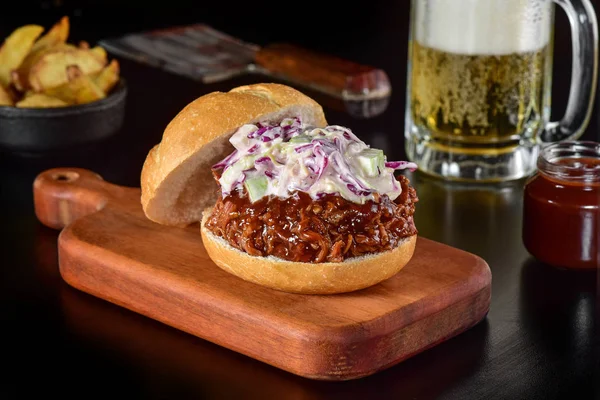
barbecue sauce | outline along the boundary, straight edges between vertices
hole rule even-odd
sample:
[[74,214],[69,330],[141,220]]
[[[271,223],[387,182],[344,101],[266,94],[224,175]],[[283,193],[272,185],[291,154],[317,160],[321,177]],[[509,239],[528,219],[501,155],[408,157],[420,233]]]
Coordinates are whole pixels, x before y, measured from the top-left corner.
[[585,142],[578,144],[568,142],[556,146],[552,146],[543,151],[538,162],[539,172],[526,183],[524,194],[523,227],[523,241],[528,251],[542,262],[555,266],[576,269],[591,269],[600,267],[600,144]]
[[335,194],[326,195],[319,199],[313,199],[305,192],[298,192],[289,198],[265,197],[252,204],[246,194],[238,191],[218,200],[206,224],[207,228],[214,234],[227,240],[230,245],[253,256],[272,256],[289,261],[308,262],[340,262],[348,258],[394,249],[405,238],[417,233],[414,223],[413,216],[418,199],[414,188],[410,187],[406,177],[400,175],[399,179],[403,193],[393,201],[386,195],[381,195],[377,201],[368,201],[364,204],[353,203]]

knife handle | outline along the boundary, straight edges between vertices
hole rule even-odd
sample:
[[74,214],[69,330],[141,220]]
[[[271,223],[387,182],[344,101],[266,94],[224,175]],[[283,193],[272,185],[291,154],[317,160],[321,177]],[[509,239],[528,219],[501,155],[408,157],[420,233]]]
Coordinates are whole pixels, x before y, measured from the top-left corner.
[[286,43],[273,43],[259,49],[255,56],[255,63],[264,69],[270,74],[347,100],[366,100],[389,97],[391,91],[391,86],[387,75],[383,70],[336,57]]

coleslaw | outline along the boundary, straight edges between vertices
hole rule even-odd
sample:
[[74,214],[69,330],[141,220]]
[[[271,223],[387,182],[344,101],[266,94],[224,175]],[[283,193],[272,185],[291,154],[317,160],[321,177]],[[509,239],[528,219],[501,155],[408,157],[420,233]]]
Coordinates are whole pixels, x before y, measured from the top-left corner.
[[252,203],[266,196],[289,197],[300,191],[307,193],[314,199],[318,199],[327,194],[337,194],[352,202],[363,204],[369,200],[376,200],[377,195],[386,195],[393,200],[401,194],[401,188],[394,175],[395,170],[409,169],[413,170],[417,168],[416,164],[404,161],[396,161],[388,162],[382,150],[372,148],[359,139],[350,129],[337,125],[318,128],[304,126],[298,117],[283,119],[279,124],[263,123],[242,125],[229,140],[235,149],[229,156],[213,166],[213,170],[222,170],[219,182],[223,198],[237,190],[246,190]]

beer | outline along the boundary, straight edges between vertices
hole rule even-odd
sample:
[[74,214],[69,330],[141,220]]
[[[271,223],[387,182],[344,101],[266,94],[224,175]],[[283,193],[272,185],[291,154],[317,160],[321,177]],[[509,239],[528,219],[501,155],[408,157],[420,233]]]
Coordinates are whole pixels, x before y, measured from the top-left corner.
[[537,50],[499,54],[460,54],[425,46],[417,40],[412,43],[411,111],[413,123],[419,128],[424,129],[435,139],[446,145],[450,143],[457,146],[481,143],[507,144],[519,142],[521,135],[534,135],[543,125],[544,92],[546,64],[549,54],[548,46],[544,46]]
[[[597,22],[589,0],[577,0],[586,11],[566,0],[411,0],[410,37],[407,72],[404,142],[407,158],[416,163],[419,171],[449,180],[491,182],[519,179],[535,172],[539,151],[543,143],[578,139],[588,124],[595,91],[597,66],[596,41]],[[564,117],[557,121],[550,121],[553,44],[555,3],[561,4],[570,21],[573,46],[580,49],[573,59],[573,76],[569,98]]]
[[548,118],[549,100],[549,71],[551,55],[551,10],[549,0],[416,0],[413,10],[414,28],[412,34],[409,114],[415,129],[433,140],[432,145],[466,148],[484,153],[489,149],[517,144],[521,138],[535,136]]

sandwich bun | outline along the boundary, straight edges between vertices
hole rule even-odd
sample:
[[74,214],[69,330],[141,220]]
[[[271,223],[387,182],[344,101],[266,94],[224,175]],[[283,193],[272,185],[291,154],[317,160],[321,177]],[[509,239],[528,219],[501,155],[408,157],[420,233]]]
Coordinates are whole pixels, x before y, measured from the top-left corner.
[[155,222],[166,225],[183,226],[199,222],[206,207],[213,206],[216,201],[218,187],[212,175],[211,166],[232,152],[233,148],[229,142],[229,138],[241,125],[263,121],[278,121],[288,117],[300,116],[304,123],[318,127],[325,127],[327,123],[321,106],[311,98],[288,86],[279,84],[255,84],[235,88],[228,92],[213,92],[200,97],[183,108],[167,126],[160,143],[150,150],[144,163],[141,174],[141,202],[146,217]]
[[270,256],[260,257],[252,256],[233,247],[225,240],[212,234],[204,225],[220,194],[210,167],[234,151],[229,139],[241,125],[262,122],[278,122],[285,118],[299,116],[304,124],[325,128],[327,124],[322,108],[317,102],[291,87],[279,84],[255,84],[235,88],[228,92],[214,92],[196,99],[179,112],[165,129],[161,142],[150,150],[144,163],[141,174],[141,204],[147,218],[162,225],[185,226],[200,222],[201,237],[209,257],[222,269],[247,281],[281,291],[310,294],[330,294],[354,291],[374,285],[393,276],[405,266],[413,255],[416,242],[416,235],[407,237],[395,248],[388,251],[347,259],[342,262],[310,263],[288,261]]
[[306,294],[333,294],[349,292],[367,288],[390,278],[400,271],[409,261],[413,257],[417,236],[413,235],[406,238],[395,248],[384,252],[346,259],[342,262],[309,263],[289,261],[270,256],[266,257],[260,257],[252,256],[231,246],[227,241],[213,234],[204,226],[212,209],[207,209],[203,214],[201,225],[201,233],[204,246],[210,258],[222,269],[247,281],[274,289],[286,292]]

